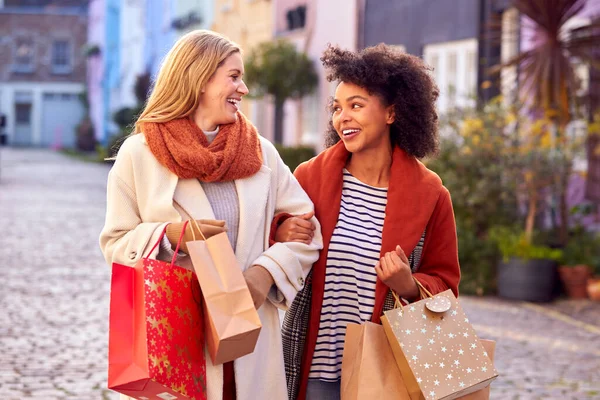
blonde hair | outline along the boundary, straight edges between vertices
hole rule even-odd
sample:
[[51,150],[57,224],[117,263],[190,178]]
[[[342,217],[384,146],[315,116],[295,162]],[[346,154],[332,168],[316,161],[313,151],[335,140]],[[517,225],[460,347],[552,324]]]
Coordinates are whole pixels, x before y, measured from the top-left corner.
[[197,108],[201,91],[220,65],[230,56],[235,53],[241,53],[240,47],[224,36],[212,31],[204,30],[196,30],[188,33],[179,39],[165,57],[160,69],[153,89],[142,112],[136,121],[134,133],[141,133],[141,123],[148,122],[165,122],[175,119],[190,116]]

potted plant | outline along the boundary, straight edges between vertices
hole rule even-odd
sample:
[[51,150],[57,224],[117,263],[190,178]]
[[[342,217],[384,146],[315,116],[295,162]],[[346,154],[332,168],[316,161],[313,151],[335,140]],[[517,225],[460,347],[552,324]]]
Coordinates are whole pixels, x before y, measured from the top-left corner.
[[562,250],[533,244],[527,238],[524,232],[503,227],[490,230],[490,237],[497,245],[503,259],[497,266],[497,283],[498,295],[505,298],[524,301],[543,302],[550,302],[557,293],[557,270],[558,262],[562,257]]
[[[592,269],[592,276],[588,278],[587,283],[587,291],[589,298],[596,301],[600,301],[600,234],[597,234],[595,240],[595,248],[594,259]],[[595,267],[595,276],[593,270]]]
[[567,246],[563,250],[563,259],[558,269],[560,278],[566,293],[570,298],[577,299],[584,299],[588,297],[587,288],[587,280],[592,277],[592,270],[588,259],[588,255],[582,250],[580,244],[573,240],[568,242]]
[[587,285],[587,291],[589,298],[596,301],[600,301],[600,277],[594,277],[592,278],[588,278]]
[[572,208],[571,214],[577,221],[567,244],[563,250],[563,257],[561,265],[559,268],[559,274],[567,295],[571,298],[584,299],[588,297],[587,288],[587,280],[592,277],[593,266],[600,263],[600,241],[596,235],[586,230],[583,224],[582,218],[590,214],[588,207],[584,207],[579,205]]

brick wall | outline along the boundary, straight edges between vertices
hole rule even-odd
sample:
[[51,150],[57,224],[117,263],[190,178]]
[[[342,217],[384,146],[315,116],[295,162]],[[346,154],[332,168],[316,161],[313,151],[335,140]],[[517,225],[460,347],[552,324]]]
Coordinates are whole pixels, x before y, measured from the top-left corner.
[[[6,12],[0,11],[0,81],[53,82],[85,82],[86,59],[82,52],[82,48],[86,44],[87,30],[87,18],[82,15],[59,15],[47,13],[43,14]],[[53,42],[58,41],[67,41],[68,46],[63,47],[68,55],[70,68],[53,68],[52,55]],[[31,47],[33,60],[31,68],[16,67],[19,49],[26,53]]]

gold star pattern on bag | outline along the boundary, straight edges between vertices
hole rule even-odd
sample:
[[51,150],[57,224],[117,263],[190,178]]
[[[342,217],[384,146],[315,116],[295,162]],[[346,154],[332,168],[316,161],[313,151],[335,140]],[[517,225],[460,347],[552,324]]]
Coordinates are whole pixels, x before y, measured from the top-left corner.
[[146,319],[148,352],[150,375],[160,382],[168,382],[171,389],[190,399],[201,399],[200,394],[206,393],[206,371],[204,353],[204,332],[200,301],[201,294],[197,278],[193,272],[155,260],[145,259],[144,275],[146,303],[152,305],[146,308]]
[[[404,358],[414,378],[426,400],[451,399],[464,395],[487,385],[498,375],[458,302],[451,291],[448,290],[433,297],[385,313],[384,327],[393,332],[394,340],[390,340],[392,347],[396,347],[395,355]],[[402,371],[401,362],[398,364]]]

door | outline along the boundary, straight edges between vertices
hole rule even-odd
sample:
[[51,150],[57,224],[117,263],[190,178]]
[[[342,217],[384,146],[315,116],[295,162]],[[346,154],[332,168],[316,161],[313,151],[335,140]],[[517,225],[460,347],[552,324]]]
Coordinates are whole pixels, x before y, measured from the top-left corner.
[[30,146],[32,143],[32,101],[33,97],[30,92],[17,92],[15,95],[15,125],[12,143],[13,145],[22,146]]
[[56,148],[71,148],[75,147],[76,139],[76,128],[84,116],[84,108],[77,94],[67,93],[46,93],[43,95],[42,116],[42,146]]

